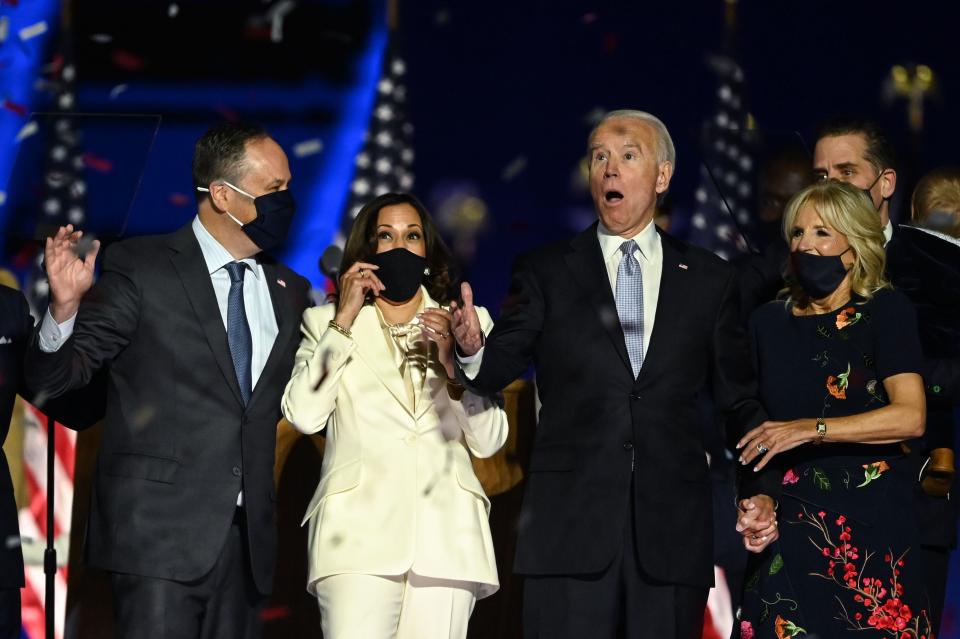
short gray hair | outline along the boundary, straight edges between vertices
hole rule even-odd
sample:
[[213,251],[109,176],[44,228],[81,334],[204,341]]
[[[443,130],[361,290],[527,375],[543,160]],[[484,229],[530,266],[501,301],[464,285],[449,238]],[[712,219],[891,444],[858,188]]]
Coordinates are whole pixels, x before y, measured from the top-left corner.
[[607,112],[591,131],[588,137],[591,141],[596,132],[602,125],[611,120],[627,118],[641,120],[650,126],[654,131],[656,139],[656,147],[657,163],[670,162],[675,172],[676,168],[676,153],[674,144],[665,124],[658,118],[650,113],[638,110],[622,109]]

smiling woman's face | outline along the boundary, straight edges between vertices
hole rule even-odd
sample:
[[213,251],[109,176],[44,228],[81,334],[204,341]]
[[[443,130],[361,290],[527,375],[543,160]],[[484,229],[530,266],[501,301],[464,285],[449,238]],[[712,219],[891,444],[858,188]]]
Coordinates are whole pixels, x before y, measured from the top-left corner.
[[624,237],[631,237],[644,228],[654,218],[657,195],[666,191],[672,172],[672,167],[668,161],[658,165],[656,150],[656,134],[649,124],[636,118],[613,118],[599,126],[590,140],[590,184],[591,194],[601,221],[611,232]]

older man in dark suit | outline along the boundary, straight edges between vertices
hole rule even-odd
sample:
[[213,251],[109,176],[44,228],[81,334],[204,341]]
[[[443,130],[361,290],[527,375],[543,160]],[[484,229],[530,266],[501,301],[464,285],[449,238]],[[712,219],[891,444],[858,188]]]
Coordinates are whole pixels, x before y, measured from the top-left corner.
[[52,302],[27,356],[27,374],[30,387],[54,396],[84,384],[101,367],[108,371],[107,415],[92,492],[86,552],[88,562],[110,572],[120,637],[246,637],[259,635],[258,607],[272,587],[276,545],[276,519],[273,474],[276,425],[280,416],[280,396],[289,377],[299,339],[299,319],[308,302],[308,282],[265,254],[284,240],[293,214],[293,201],[287,189],[291,177],[285,153],[260,127],[228,123],[212,128],[196,144],[193,169],[199,211],[192,223],[169,235],[136,238],[120,242],[106,251],[100,281],[90,290],[97,245],[83,258],[75,254],[81,235],[68,226],[47,242],[46,259]]
[[[667,191],[675,164],[675,149],[665,126],[654,116],[638,111],[610,112],[589,136],[590,186],[599,221],[571,240],[536,250],[517,261],[512,285],[513,307],[504,313],[485,342],[476,321],[469,286],[463,286],[464,306],[456,312],[456,333],[465,383],[482,392],[498,391],[534,362],[542,404],[520,522],[515,571],[525,575],[524,622],[526,637],[560,638],[671,637],[690,639],[700,636],[707,592],[713,581],[711,486],[700,428],[697,394],[711,381],[715,398],[737,432],[760,424],[766,418],[756,399],[748,348],[739,319],[734,269],[713,255],[672,238],[652,224],[658,197]],[[772,499],[764,496],[744,503],[752,511],[748,544],[759,548],[774,538]]]

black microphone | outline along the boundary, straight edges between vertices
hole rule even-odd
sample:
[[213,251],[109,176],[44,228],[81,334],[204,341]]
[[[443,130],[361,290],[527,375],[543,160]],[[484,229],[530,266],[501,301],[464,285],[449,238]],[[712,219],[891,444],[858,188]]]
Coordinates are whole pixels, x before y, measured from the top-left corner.
[[319,269],[324,275],[332,280],[335,287],[339,287],[339,272],[340,266],[343,256],[343,250],[334,243],[325,249],[322,254],[319,261]]

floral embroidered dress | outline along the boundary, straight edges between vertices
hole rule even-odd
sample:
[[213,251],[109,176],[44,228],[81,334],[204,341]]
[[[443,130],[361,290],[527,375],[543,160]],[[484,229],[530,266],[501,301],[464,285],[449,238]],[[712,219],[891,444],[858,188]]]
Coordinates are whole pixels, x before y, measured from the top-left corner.
[[[913,511],[912,485],[919,469],[915,456],[906,454],[900,444],[877,445],[825,443],[817,446],[808,443],[775,458],[758,480],[777,501],[780,538],[759,555],[750,555],[741,615],[733,634],[744,639],[799,637],[894,637],[898,639],[932,639],[927,599],[921,575],[918,530]],[[823,417],[829,428],[831,418],[868,412],[888,404],[882,380],[894,375],[921,371],[921,355],[913,309],[906,297],[892,290],[882,290],[866,303],[851,302],[825,315],[795,316],[783,301],[766,304],[751,315],[750,327],[763,403],[772,420]],[[743,494],[757,492],[744,484]]]

